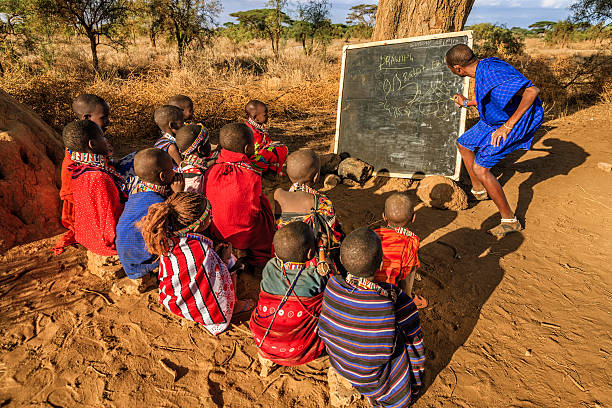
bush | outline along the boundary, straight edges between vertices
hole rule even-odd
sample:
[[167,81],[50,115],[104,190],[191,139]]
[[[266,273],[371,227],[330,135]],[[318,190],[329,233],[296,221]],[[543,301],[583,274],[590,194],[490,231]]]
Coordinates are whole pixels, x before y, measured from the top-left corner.
[[505,27],[487,23],[483,23],[469,27],[474,33],[475,52],[480,58],[495,56],[506,57],[519,55],[523,54],[524,42],[521,35]]

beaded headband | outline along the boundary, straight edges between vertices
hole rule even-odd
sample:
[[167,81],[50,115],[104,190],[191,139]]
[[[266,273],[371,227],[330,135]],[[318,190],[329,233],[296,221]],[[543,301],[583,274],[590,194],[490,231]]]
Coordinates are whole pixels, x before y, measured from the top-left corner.
[[203,213],[199,218],[199,219],[194,222],[190,225],[182,229],[175,232],[176,236],[184,236],[189,233],[195,231],[208,217],[212,216],[212,210],[211,205],[208,199],[204,198],[206,203],[206,207]]
[[181,154],[185,155],[189,155],[196,151],[199,145],[204,141],[208,139],[207,129],[201,124],[198,125],[202,128],[201,129],[198,135],[191,145]]

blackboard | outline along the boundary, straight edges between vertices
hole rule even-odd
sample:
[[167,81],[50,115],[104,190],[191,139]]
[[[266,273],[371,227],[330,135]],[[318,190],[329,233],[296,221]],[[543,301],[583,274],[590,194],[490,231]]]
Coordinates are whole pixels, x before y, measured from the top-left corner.
[[343,52],[334,153],[345,152],[374,166],[376,173],[393,177],[420,178],[429,175],[442,175],[458,180],[461,161],[456,146],[456,141],[465,129],[466,110],[458,108],[452,100],[452,96],[457,93],[467,96],[470,79],[457,77],[446,67],[445,52],[454,45],[462,43],[472,46],[472,31],[460,32],[344,46]]

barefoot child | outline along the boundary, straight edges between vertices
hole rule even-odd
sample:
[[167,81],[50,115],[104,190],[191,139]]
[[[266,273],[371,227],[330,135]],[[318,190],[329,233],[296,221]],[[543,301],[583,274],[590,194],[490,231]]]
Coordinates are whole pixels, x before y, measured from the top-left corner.
[[218,335],[228,327],[233,315],[237,312],[247,311],[253,306],[250,300],[236,300],[235,292],[236,282],[235,274],[228,272],[227,262],[231,254],[231,246],[227,246],[218,254],[213,247],[212,241],[203,235],[211,221],[211,209],[209,201],[201,195],[190,192],[181,192],[172,194],[165,202],[150,205],[148,214],[136,225],[142,230],[142,235],[149,251],[153,254],[160,256],[159,286],[160,294],[159,302],[176,315],[201,324],[213,335]]
[[[314,232],[318,245],[324,247],[326,261],[337,261],[337,252],[344,236],[341,226],[336,217],[335,210],[331,201],[328,197],[322,194],[313,188],[320,175],[320,160],[317,154],[311,149],[301,149],[290,154],[287,160],[287,174],[293,183],[289,190],[277,189],[274,194],[276,223],[278,228],[292,221],[302,221],[310,225]],[[316,265],[319,257],[319,253],[310,263]]]
[[504,192],[496,177],[491,173],[490,169],[514,150],[529,149],[532,143],[534,134],[543,122],[543,110],[538,88],[508,63],[496,58],[478,59],[467,45],[460,44],[450,48],[446,54],[446,63],[450,70],[458,76],[475,78],[475,100],[469,100],[462,95],[456,94],[453,99],[459,107],[477,106],[481,120],[457,139],[458,148],[470,177],[472,184],[472,193],[478,201],[491,197],[501,214],[501,224],[488,231],[493,235],[500,237],[512,232],[520,231],[522,227],[509,205]]
[[183,191],[184,184],[181,176],[175,177],[172,160],[167,152],[154,148],[148,148],[137,153],[134,159],[134,170],[140,181],[135,190],[126,203],[124,211],[118,221],[116,243],[118,255],[125,271],[129,278],[137,281],[139,291],[143,292],[149,288],[152,283],[156,283],[156,277],[150,275],[159,265],[158,256],[150,253],[146,247],[140,230],[136,227],[136,223],[146,215],[151,205],[164,202],[170,193]]
[[387,227],[380,228],[375,230],[381,240],[383,252],[383,265],[376,272],[374,282],[379,283],[384,282],[398,286],[408,295],[412,297],[417,308],[425,308],[428,304],[425,299],[417,295],[413,295],[412,291],[416,270],[420,265],[418,257],[419,238],[408,229],[409,224],[414,221],[414,205],[411,199],[406,194],[394,193],[385,201],[385,207],[382,218],[387,222]]
[[265,126],[268,120],[268,110],[266,104],[257,100],[251,100],[245,107],[247,119],[246,124],[253,130],[255,145],[255,158],[252,163],[254,167],[263,173],[269,171],[278,175],[282,175],[282,168],[287,157],[288,151],[287,147],[281,143],[270,139],[267,128]]
[[162,137],[155,142],[154,146],[169,153],[175,164],[177,165],[183,160],[176,145],[175,133],[184,125],[183,111],[175,106],[167,105],[163,105],[155,110],[154,119],[162,133]]
[[[55,254],[61,254],[65,247],[76,243],[74,236],[74,204],[71,185],[71,174],[67,168],[73,163],[70,150],[67,147],[65,153],[61,168],[61,175],[62,185],[60,191],[60,199],[63,201],[62,214],[61,218],[63,226],[69,230],[56,242],[53,250]],[[78,120],[88,119],[95,123],[105,132],[110,123],[109,116],[110,110],[108,105],[101,97],[91,94],[81,94],[75,98],[72,105],[73,111]]]
[[269,201],[262,191],[261,178],[259,173],[251,166],[249,158],[254,152],[253,133],[244,123],[231,123],[224,126],[220,132],[220,139],[221,151],[216,163],[205,174],[205,194],[210,201],[214,212],[213,227],[219,237],[225,241],[229,242],[239,251],[246,262],[253,266],[264,266],[271,257],[271,248],[275,229],[273,215]]
[[103,278],[108,272],[117,277],[121,269],[118,259],[115,245],[116,225],[123,209],[123,203],[127,197],[123,191],[124,185],[123,177],[116,172],[108,163],[108,142],[104,136],[101,127],[89,120],[81,120],[69,123],[64,129],[63,134],[64,145],[71,151],[71,158],[74,163],[68,167],[72,178],[71,182],[74,202],[74,220],[75,240],[88,249],[88,268],[90,272],[98,274]]
[[211,146],[207,129],[201,124],[192,124],[184,126],[176,132],[176,144],[183,159],[180,164],[177,171],[185,176],[185,191],[192,191],[200,194],[204,194],[204,175],[209,166],[207,159],[211,153]]
[[424,371],[425,355],[419,316],[412,299],[397,287],[384,283],[373,283],[374,276],[382,261],[382,249],[380,240],[375,232],[366,228],[360,228],[349,234],[341,245],[340,259],[348,273],[345,279],[338,274],[331,277],[326,287],[319,322],[319,334],[325,344],[331,367],[342,377],[348,380],[360,393],[368,398],[373,406],[396,407],[407,407],[421,388]]
[[191,98],[185,95],[179,95],[174,96],[169,99],[168,104],[174,106],[178,107],[183,113],[183,119],[185,123],[191,122],[194,118],[194,104]]
[[257,346],[262,369],[261,375],[266,377],[268,368],[274,363],[285,366],[293,366],[305,364],[320,356],[325,347],[317,333],[317,323],[327,278],[318,274],[315,266],[307,266],[306,262],[313,257],[316,250],[315,239],[311,227],[300,221],[289,223],[274,235],[274,245],[276,256],[268,262],[262,272],[261,289],[257,306],[251,317],[250,328]]

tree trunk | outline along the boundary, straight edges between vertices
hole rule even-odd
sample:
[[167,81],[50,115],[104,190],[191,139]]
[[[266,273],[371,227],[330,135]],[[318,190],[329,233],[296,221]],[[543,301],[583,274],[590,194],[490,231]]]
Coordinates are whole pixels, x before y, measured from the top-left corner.
[[94,34],[88,34],[89,40],[90,40],[90,44],[92,56],[92,62],[95,73],[99,73],[99,62],[97,52],[97,44],[98,46],[96,35]]
[[457,31],[462,30],[475,0],[379,0],[372,40],[377,41]]

